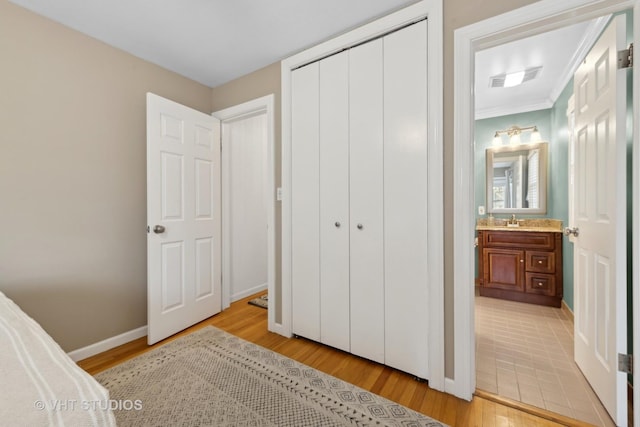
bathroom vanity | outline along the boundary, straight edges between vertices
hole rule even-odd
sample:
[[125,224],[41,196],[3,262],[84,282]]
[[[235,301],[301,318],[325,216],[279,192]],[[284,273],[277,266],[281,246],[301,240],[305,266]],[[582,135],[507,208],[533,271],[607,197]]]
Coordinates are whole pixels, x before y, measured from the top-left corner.
[[509,224],[505,221],[495,221],[479,220],[477,227],[479,267],[479,294],[485,296],[556,307],[560,307],[563,294],[562,245],[562,221],[550,219],[533,219],[531,220],[521,220],[515,224]]

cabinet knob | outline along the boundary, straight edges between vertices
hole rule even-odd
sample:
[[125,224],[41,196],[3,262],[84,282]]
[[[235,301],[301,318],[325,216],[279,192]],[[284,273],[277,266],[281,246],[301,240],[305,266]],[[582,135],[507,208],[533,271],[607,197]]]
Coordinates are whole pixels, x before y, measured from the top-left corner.
[[538,264],[542,264],[543,262],[544,261],[540,260],[539,259]]
[[520,263],[524,263],[524,260],[522,259],[521,258]]
[[363,224],[357,224],[357,228],[360,230],[364,229],[363,228]]
[[538,283],[537,284],[538,287],[542,287],[543,285],[544,284],[540,282]]
[[335,223],[335,227],[338,228],[340,228],[341,224],[340,222],[336,221]]

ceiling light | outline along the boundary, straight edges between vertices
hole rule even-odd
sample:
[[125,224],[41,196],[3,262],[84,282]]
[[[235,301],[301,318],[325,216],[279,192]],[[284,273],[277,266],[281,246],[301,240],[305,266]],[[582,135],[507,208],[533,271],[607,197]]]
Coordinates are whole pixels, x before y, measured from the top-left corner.
[[521,84],[538,77],[542,69],[542,65],[537,67],[531,67],[520,71],[509,73],[504,73],[490,77],[490,82],[489,86],[492,88],[511,87]]
[[516,86],[522,84],[525,75],[525,71],[518,71],[520,72],[508,73],[506,74],[504,83],[504,87],[511,87]]

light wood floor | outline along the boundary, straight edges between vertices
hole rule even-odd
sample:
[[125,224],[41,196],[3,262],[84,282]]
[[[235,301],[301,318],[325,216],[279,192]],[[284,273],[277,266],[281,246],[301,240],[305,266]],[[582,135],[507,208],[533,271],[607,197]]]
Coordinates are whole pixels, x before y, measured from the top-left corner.
[[[153,346],[146,346],[146,337],[131,342],[77,363],[90,374],[95,374],[174,339],[206,326],[212,325],[235,335],[284,355],[427,415],[452,426],[503,426],[516,427],[555,426],[566,425],[585,426],[585,424],[525,405],[520,405],[482,393],[476,395],[470,403],[453,396],[430,389],[426,383],[414,380],[412,376],[329,347],[301,338],[289,339],[267,331],[267,310],[247,304],[253,295],[235,303],[227,310]],[[537,416],[527,411],[539,411]]]

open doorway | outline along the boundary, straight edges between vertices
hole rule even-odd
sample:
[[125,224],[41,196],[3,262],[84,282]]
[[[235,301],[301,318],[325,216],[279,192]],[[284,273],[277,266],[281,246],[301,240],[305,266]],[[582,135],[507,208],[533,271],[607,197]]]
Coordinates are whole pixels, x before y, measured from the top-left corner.
[[[475,359],[465,355],[465,350],[475,345],[475,338],[463,330],[469,326],[470,331],[475,332],[476,328],[473,312],[474,292],[468,289],[474,275],[470,268],[463,266],[468,262],[471,266],[474,254],[473,246],[469,247],[469,236],[474,236],[476,206],[466,192],[473,193],[473,179],[467,179],[468,171],[477,168],[468,152],[472,147],[475,138],[476,144],[478,139],[477,129],[474,130],[474,112],[468,106],[471,100],[474,67],[473,56],[475,52],[529,35],[556,28],[571,23],[579,22],[636,5],[637,2],[610,1],[599,4],[597,8],[588,10],[578,8],[583,3],[593,5],[589,1],[580,2],[570,5],[559,5],[552,2],[542,1],[529,6],[490,20],[456,31],[456,73],[455,128],[456,134],[454,150],[455,181],[454,186],[458,191],[454,196],[454,207],[456,228],[454,245],[456,298],[454,304],[457,323],[455,336],[456,344],[455,377],[459,395],[463,396],[473,391],[475,384]],[[633,146],[638,147],[637,135],[633,135]],[[634,76],[637,80],[637,71],[633,70]],[[637,284],[637,275],[633,279]],[[634,239],[633,246],[638,244]]]
[[[613,425],[603,406],[574,362],[573,331],[573,243],[561,235],[562,224],[569,226],[569,159],[568,104],[573,95],[573,74],[609,20],[610,16],[576,24],[476,52],[475,69],[476,116],[475,125],[475,178],[476,222],[498,224],[509,221],[515,214],[520,227],[531,221],[545,225],[544,230],[556,230],[549,236],[553,250],[530,247],[527,242],[515,248],[509,241],[505,246],[480,244],[476,262],[486,264],[477,266],[475,310],[476,338],[476,389],[596,425]],[[523,84],[510,87],[504,80],[507,72],[527,69]],[[485,230],[476,235],[485,240],[495,235]],[[537,257],[536,265],[531,266],[527,254]],[[524,238],[530,237],[531,230],[518,234]],[[516,234],[514,227],[506,236]],[[494,230],[503,230],[502,225],[497,225]],[[536,231],[534,238],[544,237]],[[550,258],[558,258],[557,262],[548,262]],[[492,266],[500,271],[490,272]]]
[[[273,293],[275,278],[275,199],[274,158],[274,95],[269,95],[212,113],[221,121],[222,145],[221,165],[222,171],[222,276],[223,308],[229,307],[230,303],[263,290]],[[275,321],[274,310],[269,310],[268,318],[270,327]]]

